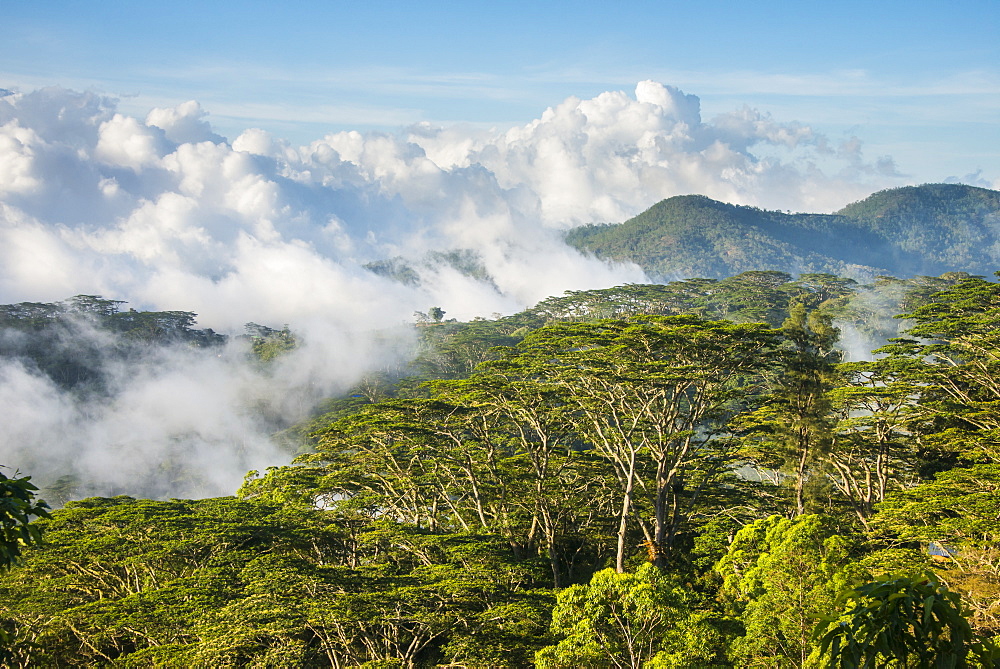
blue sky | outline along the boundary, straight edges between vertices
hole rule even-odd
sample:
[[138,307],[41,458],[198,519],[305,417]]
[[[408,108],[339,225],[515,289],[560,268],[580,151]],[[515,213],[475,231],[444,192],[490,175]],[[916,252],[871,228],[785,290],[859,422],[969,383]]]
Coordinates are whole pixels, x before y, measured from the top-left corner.
[[121,97],[118,108],[141,117],[149,109],[195,99],[208,111],[213,128],[232,139],[247,127],[260,127],[300,144],[341,129],[386,129],[423,121],[444,125],[463,123],[500,127],[527,123],[570,95],[588,99],[606,90],[632,91],[638,80],[653,79],[699,97],[705,119],[749,105],[783,121],[804,123],[838,142],[855,135],[863,141],[867,159],[890,154],[907,180],[918,183],[977,173],[989,183],[1000,179],[1000,13],[998,0],[962,0],[947,2],[633,2],[614,8],[604,2],[420,2],[94,2],[0,0],[0,87],[24,91],[51,84]]

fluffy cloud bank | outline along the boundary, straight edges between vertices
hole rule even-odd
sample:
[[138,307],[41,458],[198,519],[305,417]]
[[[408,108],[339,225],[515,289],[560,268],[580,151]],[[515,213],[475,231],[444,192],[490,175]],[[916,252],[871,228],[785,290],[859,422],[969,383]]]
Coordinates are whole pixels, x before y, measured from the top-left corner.
[[[673,194],[700,193],[733,203],[822,212],[863,196],[892,179],[892,161],[864,162],[857,141],[836,148],[804,124],[779,122],[756,110],[742,109],[706,122],[701,117],[698,97],[646,80],[631,95],[612,91],[588,100],[569,98],[526,125],[499,132],[417,125],[396,134],[341,132],[298,147],[254,128],[229,142],[212,131],[205,111],[193,101],[137,119],[116,112],[115,100],[53,88],[0,98],[0,300],[56,299],[80,292],[100,293],[151,306],[195,309],[214,324],[229,325],[251,316],[285,322],[308,314],[340,312],[346,320],[400,321],[416,308],[439,302],[458,317],[512,310],[562,290],[642,279],[634,268],[608,268],[564,248],[556,232],[582,223],[622,220]],[[480,285],[442,271],[427,271],[419,289],[401,287],[363,269],[366,262],[456,248],[478,252],[494,282]],[[830,175],[817,166],[837,167]]]
[[[856,142],[836,147],[805,125],[779,122],[760,112],[746,108],[705,122],[697,97],[648,80],[637,85],[634,96],[612,91],[588,100],[569,98],[528,124],[500,132],[417,125],[395,134],[340,132],[298,147],[255,128],[229,141],[213,132],[204,110],[193,100],[137,119],[117,112],[115,99],[58,89],[0,95],[0,302],[55,301],[80,293],[127,300],[132,307],[197,311],[201,325],[234,332],[246,321],[293,325],[309,344],[290,365],[289,378],[313,389],[286,416],[293,420],[320,394],[345,387],[386,354],[368,349],[364,332],[394,328],[435,304],[459,319],[518,310],[548,295],[645,279],[636,267],[612,267],[581,255],[561,243],[560,231],[582,223],[622,220],[673,194],[700,193],[725,201],[785,209],[828,211],[890,182],[892,161],[865,163]],[[88,435],[58,457],[103,463],[124,427],[144,422],[147,443],[183,444],[220,462],[230,433],[241,432],[259,460],[274,456],[245,404],[272,381],[246,372],[237,362],[200,364],[180,359],[127,379],[114,409],[86,410],[17,367],[0,368],[0,393],[8,412],[16,412],[13,397],[35,397],[33,406],[51,406],[50,419],[13,432],[0,446],[0,464],[14,464],[29,446],[67,434]],[[405,285],[365,268],[370,262],[406,258],[420,279]],[[244,467],[262,462],[233,457],[205,493],[225,492]],[[452,250],[464,250],[483,270],[474,277],[451,265],[426,260]],[[296,397],[296,388],[285,383],[274,393]],[[171,419],[152,420],[158,410]],[[156,455],[140,461],[154,467]]]
[[[593,221],[619,222],[670,195],[698,193],[730,203],[809,211],[827,211],[869,194],[871,183],[893,175],[891,160],[867,166],[861,156],[859,144],[853,140],[834,150],[825,137],[798,123],[778,123],[766,114],[746,108],[703,122],[698,97],[652,81],[639,82],[633,98],[621,92],[606,92],[591,100],[570,98],[527,125],[478,141],[469,141],[452,131],[418,128],[408,136],[440,165],[456,166],[481,165],[490,171],[504,188],[526,187],[539,198],[540,218],[548,224],[567,227]],[[832,164],[838,168],[836,174],[826,176],[817,164]]]

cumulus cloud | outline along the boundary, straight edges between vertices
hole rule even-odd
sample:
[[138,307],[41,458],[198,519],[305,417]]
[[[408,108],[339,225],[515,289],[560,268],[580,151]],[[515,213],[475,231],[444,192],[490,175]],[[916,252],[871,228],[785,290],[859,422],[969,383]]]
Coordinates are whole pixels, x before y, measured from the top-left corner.
[[225,141],[223,137],[214,133],[206,119],[208,115],[196,100],[190,100],[174,108],[155,108],[149,112],[146,118],[146,126],[161,128],[168,140],[177,144],[205,142],[219,143]]
[[[588,100],[571,98],[545,111],[539,119],[504,132],[472,139],[456,137],[453,130],[417,126],[408,137],[447,167],[481,166],[493,173],[502,188],[526,188],[538,199],[540,218],[549,226],[568,227],[592,221],[620,221],[671,195],[696,193],[733,203],[809,211],[830,211],[888,184],[893,175],[862,162],[859,152],[837,157],[827,138],[799,122],[778,122],[765,113],[747,107],[703,122],[698,97],[653,81],[639,82],[633,97],[623,92],[607,92]],[[825,174],[819,166],[829,164],[834,157],[835,173]]]
[[[497,132],[416,125],[398,134],[340,132],[297,147],[254,128],[229,142],[212,132],[206,113],[195,101],[151,111],[143,121],[117,113],[113,99],[53,89],[0,98],[0,204],[4,205],[3,233],[23,249],[28,237],[36,239],[42,265],[55,252],[72,255],[90,287],[160,307],[177,292],[165,277],[201,287],[197,299],[207,320],[232,312],[231,301],[272,305],[257,318],[291,319],[299,314],[282,303],[298,303],[296,282],[276,275],[266,285],[250,280],[249,270],[261,253],[300,258],[315,281],[369,286],[376,295],[388,289],[362,268],[367,261],[455,248],[473,249],[481,255],[495,287],[485,310],[510,309],[578,285],[585,276],[598,283],[642,279],[634,268],[608,268],[563,247],[557,231],[583,223],[622,220],[673,194],[700,193],[730,202],[785,209],[830,210],[886,184],[894,172],[884,161],[865,162],[857,141],[836,147],[806,125],[779,121],[747,107],[705,122],[697,96],[654,82],[639,82],[633,95],[611,91],[590,99],[568,98],[528,124]],[[57,298],[79,291],[80,272],[44,283],[50,292],[62,285],[62,294],[34,294],[38,272],[4,270],[5,300]],[[477,285],[456,286],[446,272],[428,272],[419,291],[401,294],[394,315],[401,319],[428,300],[484,290]],[[817,165],[837,161],[839,172],[827,175]]]
[[94,153],[97,159],[110,164],[138,171],[145,167],[157,164],[166,152],[166,142],[162,132],[158,128],[147,126],[133,118],[115,114],[110,120],[100,124],[99,137]]
[[[696,96],[647,80],[630,93],[609,91],[591,99],[568,98],[525,125],[501,130],[416,125],[396,133],[336,132],[301,147],[254,128],[229,141],[213,132],[206,113],[195,100],[149,112],[144,120],[118,113],[114,99],[55,88],[0,96],[0,302],[54,301],[82,293],[122,299],[139,308],[195,311],[202,325],[234,333],[245,321],[293,325],[306,343],[283,371],[308,393],[287,382],[278,388],[300,410],[323,393],[346,387],[385,353],[368,349],[366,331],[392,329],[433,304],[460,319],[514,311],[560,292],[646,280],[635,266],[611,266],[573,251],[561,241],[561,231],[582,223],[622,220],[673,194],[699,193],[730,202],[785,209],[829,211],[887,184],[893,170],[879,163],[868,165],[856,144],[833,149],[829,141],[804,124],[780,122],[757,110],[743,109],[705,121]],[[136,376],[109,407],[76,406],[23,368],[7,365],[0,376],[0,397],[26,396],[52,418],[38,434],[19,426],[16,438],[28,445],[74,433],[79,467],[93,472],[149,441],[190,449],[191,457],[220,458],[222,453],[270,453],[267,436],[247,412],[259,380],[234,361],[197,361],[179,357]],[[404,285],[366,269],[367,264],[392,258],[410,263],[420,280]],[[472,254],[488,278],[426,259],[454,249]],[[15,464],[10,440],[0,448],[0,462]],[[247,461],[236,457],[221,480]],[[21,404],[3,403],[11,416]],[[135,466],[151,467],[155,454]],[[103,443],[109,450],[81,445]]]

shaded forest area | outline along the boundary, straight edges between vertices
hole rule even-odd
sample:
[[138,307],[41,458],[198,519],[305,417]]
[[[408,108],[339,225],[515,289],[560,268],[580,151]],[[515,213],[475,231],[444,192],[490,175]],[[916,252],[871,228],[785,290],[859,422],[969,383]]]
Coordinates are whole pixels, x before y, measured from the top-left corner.
[[[506,318],[458,323],[433,317],[416,325],[423,346],[409,368],[372,374],[344,397],[333,398],[309,421],[287,431],[304,445],[295,464],[251,473],[233,498],[159,501],[118,497],[77,500],[31,524],[43,533],[0,578],[1,623],[8,666],[611,667],[996,666],[999,656],[992,641],[1000,631],[1000,284],[959,272],[905,280],[881,277],[868,287],[833,275],[752,271],[722,280],[704,279],[568,293]],[[272,360],[293,336],[269,331]]]

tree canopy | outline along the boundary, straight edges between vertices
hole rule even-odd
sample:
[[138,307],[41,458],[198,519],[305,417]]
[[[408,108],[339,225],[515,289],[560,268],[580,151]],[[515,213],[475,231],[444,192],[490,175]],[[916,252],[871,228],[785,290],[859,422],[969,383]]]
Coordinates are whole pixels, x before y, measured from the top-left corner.
[[[453,666],[630,667],[997,666],[992,638],[1000,634],[1000,448],[1000,395],[996,386],[1000,348],[999,284],[962,273],[902,280],[886,277],[867,287],[829,274],[800,275],[754,270],[732,277],[567,293],[513,316],[461,323],[443,319],[444,309],[413,325],[419,348],[409,366],[373,372],[285,436],[301,439],[302,454],[292,464],[250,473],[235,497],[196,500],[84,499],[48,513],[27,477],[3,478],[7,570],[0,575],[0,621],[12,666]],[[187,312],[123,316],[117,301],[80,295],[64,305],[8,304],[13,329],[46,331],[69,317],[120,320],[129,352],[143,345],[139,332],[180,332],[176,345],[206,345]],[[299,345],[293,330],[249,323],[245,331],[257,364],[265,365]],[[862,360],[842,340],[861,333],[879,349]]]

